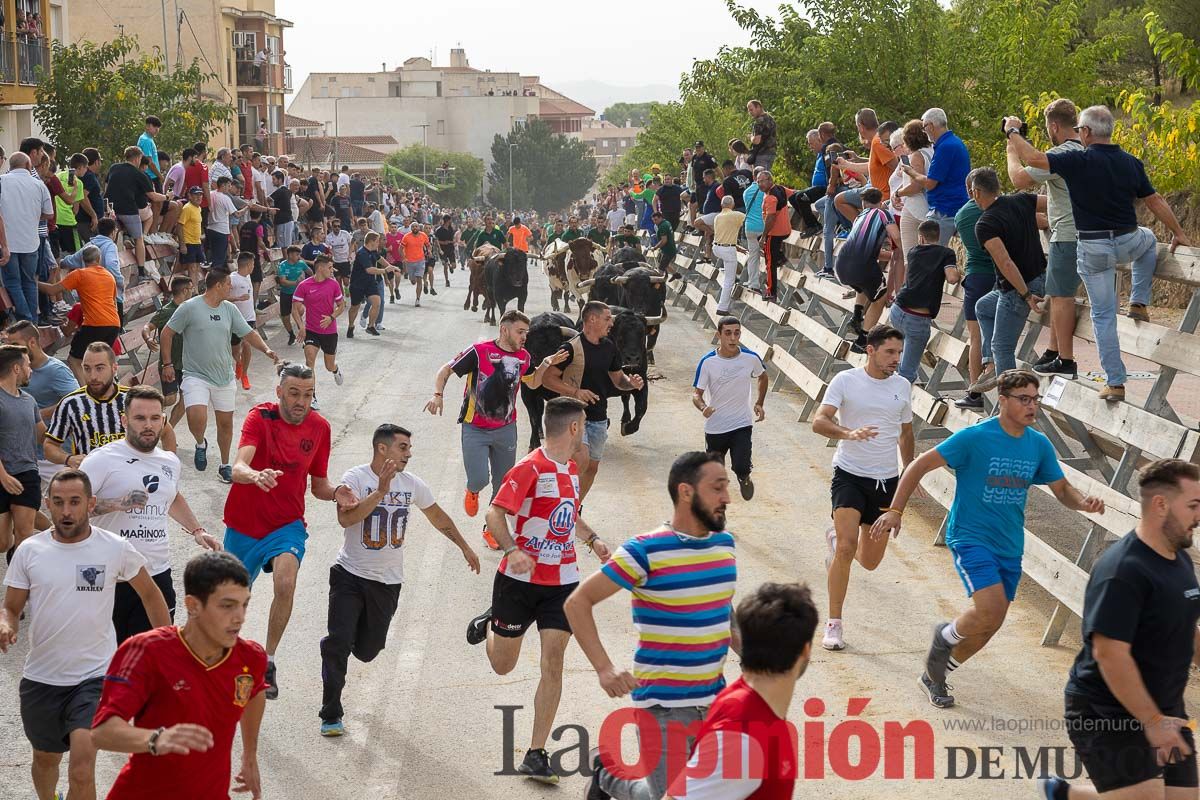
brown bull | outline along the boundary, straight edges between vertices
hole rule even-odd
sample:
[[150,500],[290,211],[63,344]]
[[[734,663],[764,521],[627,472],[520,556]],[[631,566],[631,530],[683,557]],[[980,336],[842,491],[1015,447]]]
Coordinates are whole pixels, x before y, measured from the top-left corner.
[[564,302],[564,312],[570,314],[570,299],[572,295],[582,302],[579,283],[591,278],[601,263],[596,256],[597,251],[601,254],[605,253],[604,248],[587,238],[578,238],[564,244],[559,241],[552,243],[545,252],[545,266],[551,290],[551,303],[554,310],[559,310],[558,299],[562,298]]
[[478,303],[485,297],[485,287],[484,266],[488,259],[499,252],[498,248],[490,244],[483,244],[476,249],[467,263],[469,271],[469,281],[468,294],[464,304],[464,310],[470,309],[473,313],[478,310]]

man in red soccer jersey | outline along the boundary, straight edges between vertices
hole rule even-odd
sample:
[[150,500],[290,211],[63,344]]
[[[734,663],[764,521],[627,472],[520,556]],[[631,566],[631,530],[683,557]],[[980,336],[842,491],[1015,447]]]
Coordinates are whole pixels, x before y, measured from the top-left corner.
[[[798,742],[795,729],[786,719],[796,683],[808,666],[818,615],[806,585],[765,583],[738,604],[735,617],[741,638],[742,677],[717,694],[698,732],[695,746],[686,768],[673,781],[666,797],[690,800],[791,800],[799,767]],[[589,800],[597,796],[589,792]]]
[[255,800],[262,796],[256,748],[265,705],[266,654],[259,644],[239,638],[250,598],[250,576],[241,562],[226,552],[206,552],[191,559],[184,570],[185,603],[189,619],[183,627],[161,627],[132,637],[123,643],[110,664],[91,733],[96,749],[132,754],[120,772],[108,796],[108,800],[180,796],[180,787],[187,787],[186,796],[192,800],[227,800],[229,794],[234,731],[240,720],[243,750],[241,768],[235,779],[235,791],[248,793]]
[[[580,581],[574,541],[576,536],[604,562],[610,557],[608,547],[582,519],[578,518],[579,474],[571,455],[583,440],[585,405],[576,399],[559,397],[547,402],[543,418],[544,446],[528,454],[506,474],[488,512],[487,524],[504,553],[494,580],[491,608],[470,621],[466,640],[473,645],[486,640],[486,651],[493,671],[500,676],[511,672],[517,664],[525,631],[536,621],[541,641],[541,677],[534,699],[534,721],[531,745],[517,771],[539,782],[557,784],[559,777],[551,768],[545,747],[561,695],[564,653],[571,635],[563,604]],[[509,517],[515,518],[514,535],[509,532]]]
[[233,482],[223,513],[227,527],[223,546],[245,564],[252,584],[261,571],[273,573],[273,595],[267,628],[267,700],[279,696],[274,656],[291,615],[297,574],[304,556],[307,532],[304,520],[305,492],[311,475],[311,494],[319,500],[336,501],[342,510],[352,509],[359,500],[348,486],[330,484],[327,475],[330,441],[330,424],[312,409],[315,386],[313,370],[303,365],[289,364],[279,367],[278,403],[261,403],[247,412],[232,473]]

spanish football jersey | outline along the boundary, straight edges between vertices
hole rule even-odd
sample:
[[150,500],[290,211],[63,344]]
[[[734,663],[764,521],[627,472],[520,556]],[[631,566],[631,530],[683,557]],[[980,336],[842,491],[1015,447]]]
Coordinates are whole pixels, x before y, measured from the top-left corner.
[[492,504],[508,512],[516,545],[536,562],[535,569],[526,573],[516,573],[509,569],[507,556],[499,564],[500,572],[514,579],[541,585],[568,585],[580,581],[574,540],[579,491],[578,469],[573,461],[563,464],[554,461],[540,448],[527,455],[506,474],[500,489],[492,500]]

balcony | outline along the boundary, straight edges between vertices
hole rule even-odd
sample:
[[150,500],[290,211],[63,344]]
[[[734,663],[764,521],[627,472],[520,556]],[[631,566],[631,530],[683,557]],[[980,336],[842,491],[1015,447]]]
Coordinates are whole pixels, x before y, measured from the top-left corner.
[[[290,87],[290,69],[279,63],[280,57],[275,54],[268,54],[264,61],[253,49],[237,47],[235,51],[236,70],[238,86],[244,88],[260,88],[283,91]],[[289,81],[285,87],[285,76]]]
[[36,86],[38,82],[38,68],[48,72],[50,65],[50,52],[46,40],[42,38],[29,39],[23,36],[6,33],[0,37],[0,84]]

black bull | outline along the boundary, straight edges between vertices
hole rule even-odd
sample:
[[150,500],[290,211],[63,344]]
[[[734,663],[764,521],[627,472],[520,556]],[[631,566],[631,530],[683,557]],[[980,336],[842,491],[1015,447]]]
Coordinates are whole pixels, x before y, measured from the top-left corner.
[[484,267],[484,321],[497,325],[498,317],[504,314],[508,303],[515,299],[519,310],[524,311],[528,290],[529,282],[526,253],[516,249],[509,249],[488,259]]
[[[605,396],[621,395],[622,402],[621,435],[626,436],[637,432],[648,408],[647,353],[647,319],[642,315],[625,308],[613,307],[613,325],[608,337],[616,344],[623,371],[629,376],[640,375],[644,385],[639,391],[619,392],[613,387]],[[533,318],[525,346],[533,363],[537,364],[557,350],[576,334],[575,324],[567,315],[555,312],[546,312]],[[546,401],[557,395],[545,388],[531,389],[523,383],[521,389],[522,399],[529,414],[531,431],[530,450],[540,446],[542,439],[542,416]],[[632,412],[630,405],[631,398],[633,402]]]

